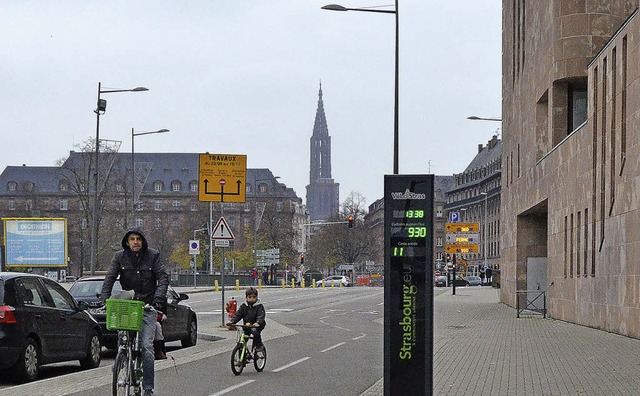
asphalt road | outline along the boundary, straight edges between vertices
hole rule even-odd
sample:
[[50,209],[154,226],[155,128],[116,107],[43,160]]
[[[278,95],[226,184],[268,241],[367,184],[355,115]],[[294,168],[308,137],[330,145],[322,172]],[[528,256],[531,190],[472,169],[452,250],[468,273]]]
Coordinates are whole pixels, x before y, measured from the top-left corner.
[[[359,395],[380,379],[383,368],[383,288],[263,289],[260,295],[267,310],[267,327],[263,333],[268,355],[266,369],[258,374],[251,365],[239,376],[235,376],[230,370],[230,353],[235,343],[235,332],[221,328],[221,294],[212,292],[192,293],[188,302],[198,314],[199,326],[199,341],[195,347],[182,349],[177,342],[169,344],[170,359],[156,363],[156,395],[199,395],[208,396],[244,392],[264,394],[295,395],[317,392],[326,395]],[[110,395],[112,353],[106,353],[100,368],[83,372],[76,361],[42,368],[42,379],[30,384],[14,386],[4,380],[0,380],[0,392],[15,395],[53,394],[58,395]],[[237,297],[241,302],[243,293],[226,290],[224,298]]]

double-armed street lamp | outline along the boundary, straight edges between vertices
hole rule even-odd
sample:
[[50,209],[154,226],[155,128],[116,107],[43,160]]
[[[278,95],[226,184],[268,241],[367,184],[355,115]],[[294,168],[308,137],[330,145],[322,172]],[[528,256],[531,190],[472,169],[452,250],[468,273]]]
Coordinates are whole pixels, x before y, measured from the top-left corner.
[[373,8],[348,8],[336,4],[332,4],[320,7],[325,10],[338,11],[357,11],[379,13],[395,14],[395,73],[394,96],[394,153],[393,174],[399,174],[399,92],[399,17],[398,0],[395,0],[395,6],[394,10],[384,10]]
[[[135,137],[144,135],[164,133],[170,132],[170,129],[162,129],[155,131],[140,131],[136,132],[133,127],[131,130],[131,166],[132,196],[132,206],[131,219],[132,223],[134,220],[136,205],[136,201],[135,172],[135,152],[134,147]],[[141,187],[140,193],[142,193],[142,189]],[[133,223],[132,226],[136,226]]]
[[106,112],[107,100],[101,99],[101,95],[107,93],[130,92],[139,92],[148,91],[148,88],[142,87],[138,87],[130,89],[102,89],[99,81],[97,93],[97,107],[94,111],[97,117],[96,122],[95,156],[94,161],[94,182],[92,216],[92,235],[91,248],[90,269],[91,275],[95,275],[95,271],[97,262],[98,248],[98,233],[99,223],[98,219],[99,207],[99,162],[100,140],[100,116]]

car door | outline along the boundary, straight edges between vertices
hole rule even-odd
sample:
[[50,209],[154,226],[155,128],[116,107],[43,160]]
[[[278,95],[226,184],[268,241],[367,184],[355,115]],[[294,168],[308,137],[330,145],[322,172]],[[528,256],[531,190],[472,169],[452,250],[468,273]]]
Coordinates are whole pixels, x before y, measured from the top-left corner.
[[56,333],[57,323],[54,313],[47,304],[45,296],[45,291],[36,277],[22,277],[15,280],[14,285],[16,296],[16,301],[21,322],[25,324],[25,334],[34,333],[40,339],[41,351],[43,359],[55,359],[56,349],[52,335]]
[[45,297],[48,305],[57,324],[51,335],[52,345],[56,354],[69,358],[81,356],[85,351],[90,332],[90,323],[86,313],[79,310],[72,296],[59,284],[49,279],[42,278],[41,281],[47,293]]
[[170,340],[177,340],[184,337],[187,330],[188,316],[189,313],[187,307],[179,304],[180,300],[179,294],[171,287],[169,285],[167,292],[167,318],[162,326],[165,339]]

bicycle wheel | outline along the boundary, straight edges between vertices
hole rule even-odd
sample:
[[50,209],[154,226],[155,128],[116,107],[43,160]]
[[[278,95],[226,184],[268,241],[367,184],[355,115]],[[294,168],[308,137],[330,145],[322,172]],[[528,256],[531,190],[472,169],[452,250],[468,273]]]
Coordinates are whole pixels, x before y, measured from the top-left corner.
[[130,392],[129,388],[131,372],[130,371],[128,351],[125,348],[118,351],[115,359],[113,369],[112,392],[112,396],[129,396]]
[[242,344],[237,344],[232,352],[231,361],[231,366],[232,372],[236,375],[240,375],[242,372],[245,364],[243,357],[243,352],[244,348]]
[[266,348],[263,343],[263,347],[261,351],[255,350],[253,355],[254,359],[254,366],[255,370],[259,372],[263,371],[266,364],[267,357],[267,353]]

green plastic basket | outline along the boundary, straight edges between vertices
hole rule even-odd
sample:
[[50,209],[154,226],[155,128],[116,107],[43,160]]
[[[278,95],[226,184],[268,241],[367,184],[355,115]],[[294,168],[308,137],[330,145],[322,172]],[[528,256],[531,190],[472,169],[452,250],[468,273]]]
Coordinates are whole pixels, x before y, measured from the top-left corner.
[[136,300],[106,299],[106,327],[110,330],[119,330],[140,331],[142,327],[143,317],[143,310],[144,302]]

